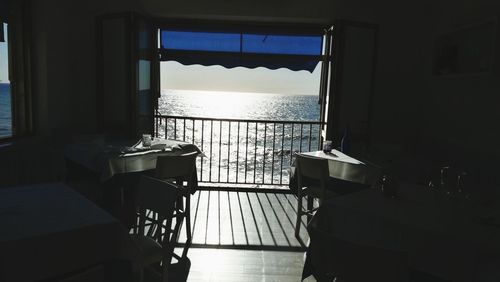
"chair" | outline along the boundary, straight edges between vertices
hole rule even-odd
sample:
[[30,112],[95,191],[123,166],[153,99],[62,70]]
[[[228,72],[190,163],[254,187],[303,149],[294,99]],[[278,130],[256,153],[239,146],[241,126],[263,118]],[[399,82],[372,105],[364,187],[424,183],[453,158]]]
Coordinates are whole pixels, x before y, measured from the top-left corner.
[[[155,177],[164,180],[174,183],[180,188],[181,193],[185,200],[184,204],[182,199],[177,203],[180,209],[184,210],[185,214],[186,237],[186,241],[182,255],[182,257],[186,257],[189,248],[192,242],[190,206],[190,196],[195,190],[197,185],[196,166],[196,158],[199,152],[196,151],[177,156],[159,156],[157,157]],[[187,185],[183,185],[185,181]]]
[[[297,193],[298,198],[297,217],[295,228],[295,236],[301,243],[300,235],[299,235],[301,223],[301,219],[303,215],[307,215],[307,223],[311,220],[313,213],[318,209],[313,207],[313,199],[316,198],[319,200],[319,206],[326,199],[335,195],[335,193],[327,189],[329,175],[328,160],[300,154],[296,154],[296,172],[298,188]],[[307,197],[307,208],[303,211],[302,203],[304,197]]]
[[144,282],[144,269],[161,262],[159,271],[163,281],[168,281],[170,267],[173,259],[182,260],[179,256],[174,253],[174,248],[182,221],[185,215],[183,211],[179,209],[176,204],[181,192],[178,188],[170,183],[157,179],[145,176],[142,176],[138,186],[137,202],[138,212],[138,223],[132,238],[137,245],[140,251],[140,255],[137,262],[139,269],[139,280]]

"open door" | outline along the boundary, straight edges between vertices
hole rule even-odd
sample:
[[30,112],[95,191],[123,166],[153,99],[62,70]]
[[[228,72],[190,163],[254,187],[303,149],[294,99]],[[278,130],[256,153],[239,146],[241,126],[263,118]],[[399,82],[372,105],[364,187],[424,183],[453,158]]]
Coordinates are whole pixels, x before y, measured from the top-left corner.
[[147,134],[153,134],[154,111],[157,107],[158,79],[158,57],[156,51],[156,40],[157,34],[151,21],[144,17],[136,14],[134,22],[135,26],[135,74],[136,78],[135,93],[135,131],[136,135]]
[[98,126],[100,131],[131,135],[130,125],[133,121],[129,113],[132,107],[133,101],[133,88],[132,71],[130,67],[132,46],[131,33],[132,17],[130,13],[121,13],[99,16],[97,19],[96,29],[97,37],[97,97],[96,97],[98,117]]
[[111,132],[124,133],[129,136],[137,136],[143,133],[153,133],[153,111],[156,98],[154,94],[155,84],[154,67],[157,62],[155,51],[156,34],[150,21],[146,18],[134,13],[120,13],[101,16],[97,18],[98,58],[97,70],[98,80],[97,102],[100,130],[104,132]]
[[338,20],[333,27],[333,31],[329,34],[331,43],[330,52],[329,82],[325,96],[325,112],[323,116],[326,126],[323,135],[327,140],[333,140],[335,145],[339,147],[345,128],[349,127],[351,143],[351,153],[362,154],[366,152],[370,145],[372,97],[373,92],[376,66],[378,34],[378,25],[342,20]]

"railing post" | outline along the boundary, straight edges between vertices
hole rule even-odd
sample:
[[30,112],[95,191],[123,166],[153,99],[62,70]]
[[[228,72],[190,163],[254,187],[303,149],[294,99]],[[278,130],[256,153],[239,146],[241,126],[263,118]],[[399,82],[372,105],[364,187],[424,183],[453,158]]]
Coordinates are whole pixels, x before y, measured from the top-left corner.
[[220,178],[221,166],[221,158],[222,152],[221,154],[222,146],[222,120],[219,120],[219,152],[218,157],[219,155],[218,168],[218,180],[219,184],[221,182]]
[[228,152],[227,165],[227,169],[226,182],[229,183],[230,165],[230,153],[231,135],[231,121],[229,121],[228,124]]
[[273,139],[272,156],[272,162],[271,171],[271,184],[275,183],[274,182],[274,164],[275,146],[276,138],[275,134],[276,128],[276,123],[273,123]]
[[[281,151],[280,168],[280,186],[282,183],[283,170],[283,166],[284,148],[284,139],[285,127],[285,123],[282,123],[282,134],[281,147]],[[290,153],[291,155],[291,150]]]
[[245,183],[247,183],[247,178],[248,160],[248,140],[249,126],[249,122],[246,122],[246,142],[245,159]]
[[238,183],[239,169],[239,147],[240,141],[239,143],[240,135],[240,123],[238,120],[237,125],[237,139],[236,146],[237,144],[236,155],[236,175],[235,182]]
[[266,156],[266,152],[267,134],[267,123],[264,123],[264,142],[263,153],[263,157],[262,180],[262,184],[266,183],[265,182],[265,172]]
[[259,123],[255,122],[255,137],[254,158],[254,174],[253,183],[256,183],[256,173],[257,169],[256,165],[257,155],[257,146],[258,128],[258,124]]

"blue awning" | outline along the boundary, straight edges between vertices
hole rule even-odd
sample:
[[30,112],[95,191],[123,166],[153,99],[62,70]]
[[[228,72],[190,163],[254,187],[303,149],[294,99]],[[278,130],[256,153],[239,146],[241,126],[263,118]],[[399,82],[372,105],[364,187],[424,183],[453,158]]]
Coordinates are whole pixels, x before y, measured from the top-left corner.
[[272,69],[283,68],[294,70],[304,70],[313,71],[321,59],[323,39],[322,35],[261,34],[240,32],[216,32],[176,30],[162,29],[160,33],[160,41],[161,61],[176,61],[186,65],[196,64],[207,65],[221,65],[228,68],[241,66],[251,68],[264,67]]

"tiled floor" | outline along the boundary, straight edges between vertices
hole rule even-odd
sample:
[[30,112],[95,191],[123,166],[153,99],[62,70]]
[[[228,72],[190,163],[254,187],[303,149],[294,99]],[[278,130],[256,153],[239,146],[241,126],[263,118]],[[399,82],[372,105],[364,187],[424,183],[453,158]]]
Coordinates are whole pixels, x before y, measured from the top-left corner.
[[282,282],[292,281],[296,282],[300,281],[303,264],[303,252],[263,251],[239,250],[218,249],[194,248],[190,250],[189,256],[192,264],[188,279],[189,282],[208,281],[229,281],[233,282],[246,281],[284,281]]

